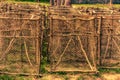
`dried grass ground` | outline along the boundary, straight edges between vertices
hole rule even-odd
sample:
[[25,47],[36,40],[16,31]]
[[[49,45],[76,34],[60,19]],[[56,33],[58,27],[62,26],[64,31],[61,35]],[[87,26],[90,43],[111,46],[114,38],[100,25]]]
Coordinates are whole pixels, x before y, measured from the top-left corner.
[[73,75],[75,74],[71,75],[61,75],[63,76],[55,75],[47,75],[40,79],[38,80],[120,80],[120,74],[110,74],[107,73],[103,74],[99,77],[92,75],[85,74],[81,74]]
[[31,77],[31,76],[26,77],[22,76],[17,77],[14,79],[0,79],[1,80],[120,80],[120,74],[110,73],[111,74],[105,73],[103,74],[102,74],[98,76],[94,74],[68,74],[64,75],[54,74],[44,74],[44,76],[40,78]]

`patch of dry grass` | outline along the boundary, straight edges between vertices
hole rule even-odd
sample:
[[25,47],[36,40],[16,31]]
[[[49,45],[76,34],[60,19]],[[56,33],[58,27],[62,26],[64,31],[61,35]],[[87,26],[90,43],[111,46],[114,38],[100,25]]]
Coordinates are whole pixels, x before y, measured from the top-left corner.
[[111,6],[108,4],[73,4],[74,9],[75,8],[82,7],[89,7],[102,8],[112,8],[110,7],[120,8],[120,5],[118,4],[113,4],[113,6]]
[[[73,4],[71,5],[75,8],[82,7],[89,7],[102,8],[110,8],[111,6],[108,4]],[[49,6],[51,5],[47,2],[39,2],[41,3],[35,2],[31,2],[23,1],[25,2],[11,0],[8,0],[4,2],[13,3],[20,3],[27,4],[25,3],[32,4],[38,4],[48,6]],[[112,8],[113,7],[118,8],[120,8],[120,5],[118,4],[113,4]]]

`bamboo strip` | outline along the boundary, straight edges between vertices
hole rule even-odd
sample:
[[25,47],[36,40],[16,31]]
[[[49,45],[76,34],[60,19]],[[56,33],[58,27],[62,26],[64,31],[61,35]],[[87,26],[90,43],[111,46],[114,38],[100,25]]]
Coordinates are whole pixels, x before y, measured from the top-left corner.
[[[3,60],[3,59],[10,50],[13,45],[15,41],[15,38],[12,38],[6,50],[5,49],[5,53],[4,51],[1,57],[0,56],[0,61]],[[15,31],[13,35],[17,34],[16,33]]]
[[19,37],[24,38],[39,38],[36,36],[0,36],[2,38],[21,38]]
[[60,17],[62,18],[58,17],[59,18],[53,17],[53,21],[54,19],[57,20],[66,20],[64,21],[69,20],[82,20],[89,21],[95,19],[95,17],[85,18],[79,18],[81,17],[73,18],[64,18]]
[[62,71],[63,72],[69,72],[67,73],[71,72],[75,72],[88,73],[98,73],[100,71],[94,70],[56,70],[52,71],[49,72],[60,72]]
[[103,61],[104,63],[107,53],[110,42],[110,36],[108,36],[106,48],[105,53],[103,57]]
[[84,49],[80,38],[78,35],[77,38],[78,38],[81,49],[85,57],[87,62],[89,65],[92,71],[93,70],[94,70],[90,62]]
[[30,65],[33,66],[31,60],[30,60],[28,51],[25,39],[24,38],[24,42],[25,52],[26,56]]
[[118,50],[120,53],[120,48],[114,39],[112,39]]
[[54,68],[55,69],[59,64],[61,60],[65,53],[65,52],[67,49],[72,39],[73,38],[70,38],[64,50],[60,56]]
[[41,74],[37,74],[25,73],[15,73],[11,72],[13,73],[9,72],[4,72],[0,71],[0,74],[4,74],[13,75],[18,75],[29,76],[29,75],[32,76],[43,76]]
[[13,20],[28,20],[37,21],[41,18],[37,17],[39,18],[31,18],[33,19],[29,18],[14,18],[10,17],[12,18],[8,17],[0,17],[0,19],[3,19],[1,20],[5,19],[6,21],[6,19]]

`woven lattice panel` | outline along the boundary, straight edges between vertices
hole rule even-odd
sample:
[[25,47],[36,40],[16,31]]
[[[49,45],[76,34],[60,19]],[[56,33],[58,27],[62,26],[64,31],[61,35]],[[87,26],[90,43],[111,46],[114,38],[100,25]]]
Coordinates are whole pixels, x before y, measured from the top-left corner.
[[54,17],[50,19],[50,38],[49,47],[51,66],[52,67],[51,70],[54,71],[96,71],[96,62],[95,58],[97,50],[96,51],[97,43],[97,36],[95,36],[96,33],[95,20],[93,17],[85,18],[70,18],[72,19],[66,18],[58,18]]
[[120,17],[119,16],[115,17],[116,16],[111,17],[110,16],[106,17],[102,19],[101,34],[102,34],[101,37],[101,60],[102,66],[107,67],[112,67],[110,68],[115,67],[120,67],[120,47],[119,49],[120,45],[120,40],[119,42],[120,38],[119,40],[120,37],[119,34],[120,36],[120,30],[119,32],[120,28],[120,25],[119,27],[120,23],[120,19],[119,21]]
[[[24,18],[25,15],[21,14],[17,16],[17,14],[13,14],[15,15],[15,17],[11,17],[6,14],[7,15],[2,15],[4,16],[0,18],[0,45],[0,71],[3,72],[14,73],[18,73],[23,74],[21,73],[35,74],[39,74],[40,60],[40,53],[41,41],[42,31],[41,29],[42,25],[42,21],[40,22],[41,19],[39,17],[37,18],[33,18],[31,19],[26,17]],[[24,16],[19,16],[22,15]]]

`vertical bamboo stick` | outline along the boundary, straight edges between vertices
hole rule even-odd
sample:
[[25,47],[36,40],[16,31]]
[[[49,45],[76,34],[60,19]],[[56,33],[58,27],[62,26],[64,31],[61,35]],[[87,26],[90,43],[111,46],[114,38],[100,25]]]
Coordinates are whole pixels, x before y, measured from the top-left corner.
[[110,56],[109,54],[110,58],[112,58],[113,50],[113,38],[114,34],[113,36],[114,32],[114,24],[113,26],[114,22],[113,15],[111,21],[111,27],[110,25],[111,29],[111,36],[110,34],[111,38],[111,47]]
[[97,43],[98,47],[97,45],[98,48],[98,55],[97,53],[98,57],[98,64],[101,65],[101,31],[102,21],[102,17],[99,18],[98,27],[98,32],[97,30],[98,38],[98,42],[97,40],[98,44]]
[[[94,30],[92,34],[90,34],[89,38],[89,42],[90,54],[91,61],[95,70],[96,70],[96,61],[95,57],[96,51],[95,53],[96,49],[95,45],[95,41]],[[90,23],[90,28],[94,29],[96,27],[94,25],[96,24],[93,24],[93,20],[91,20]]]
[[36,29],[37,27],[36,35],[37,33],[36,38],[37,36],[36,41],[36,63],[39,64],[40,58],[39,52],[40,54],[39,49],[40,49],[39,42],[39,21],[37,21]]
[[4,43],[2,37],[2,31],[0,31],[0,56],[2,54],[2,50],[3,44]]
[[36,39],[36,50],[35,48],[36,52],[36,56],[35,54],[36,59],[37,69],[38,75],[40,72],[40,61],[41,63],[40,59],[41,55],[40,50],[41,49],[40,46],[40,42],[39,42],[41,38],[40,39],[40,35],[41,37],[40,32],[41,34],[40,29],[40,25],[41,27],[40,21],[42,20],[38,20],[35,26],[36,30],[36,36],[35,34],[36,38],[35,41]]

